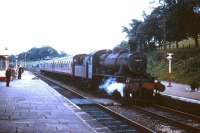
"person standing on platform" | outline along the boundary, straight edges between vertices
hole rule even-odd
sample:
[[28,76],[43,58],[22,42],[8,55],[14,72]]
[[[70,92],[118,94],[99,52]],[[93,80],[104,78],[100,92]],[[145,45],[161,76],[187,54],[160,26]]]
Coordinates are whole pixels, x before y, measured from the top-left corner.
[[18,79],[21,79],[21,75],[23,72],[23,68],[20,66],[18,70]]
[[6,76],[6,86],[9,87],[9,85],[11,78],[11,69],[12,68],[8,67],[5,74]]

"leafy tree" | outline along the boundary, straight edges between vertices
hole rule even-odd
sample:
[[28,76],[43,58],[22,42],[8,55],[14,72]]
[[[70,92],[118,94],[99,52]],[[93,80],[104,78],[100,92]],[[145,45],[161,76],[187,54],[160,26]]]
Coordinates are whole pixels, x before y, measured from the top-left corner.
[[[27,61],[30,60],[37,60],[44,59],[48,58],[57,57],[61,56],[56,50],[50,47],[43,47],[41,48],[31,48],[29,51],[21,53],[18,55],[18,59],[21,60],[25,60],[25,57]],[[62,57],[64,55],[66,54],[62,53]]]
[[130,22],[129,27],[125,27],[124,25],[122,32],[123,32],[127,33],[127,37],[129,40],[129,45],[131,46],[129,46],[131,50],[136,50],[139,45],[138,41],[139,42],[138,32],[140,25],[144,22],[134,19],[133,19],[131,23]]
[[145,19],[144,20],[144,27],[143,25],[144,32],[144,36],[145,44],[146,48],[155,48],[156,45],[160,45],[163,41],[164,37],[163,34],[163,30],[161,20],[163,15],[161,7],[158,7],[154,9],[150,15],[147,15]]
[[200,17],[199,13],[194,10],[195,9],[199,7],[200,7],[200,1],[196,0],[160,0],[162,4],[162,6],[165,10],[165,14],[164,17],[166,20],[166,30],[167,28],[166,36],[166,40],[169,41],[179,41],[184,39],[188,37],[192,37],[195,39],[195,43],[196,47],[199,47],[198,41],[198,37],[200,33]]
[[117,46],[117,47],[126,48],[126,49],[130,49],[127,41],[123,41],[118,45]]
[[200,34],[200,14],[199,14],[194,11],[194,7],[200,7],[200,1],[194,0],[190,0],[192,1],[184,1],[183,6],[182,4],[184,11],[184,16],[183,21],[185,21],[185,25],[184,25],[186,32],[186,33],[189,37],[193,37],[195,40],[195,46],[199,48],[198,37]]
[[144,16],[144,20],[143,22],[138,20],[133,19],[129,26],[130,27],[123,27],[123,32],[126,32],[129,40],[130,48],[137,50],[138,48],[136,47],[140,46],[140,50],[145,50],[150,48],[154,48],[162,43],[163,43],[164,38],[163,31],[162,21],[161,21],[163,17],[163,11],[162,6],[158,6],[160,7],[155,8],[150,15],[142,15]]
[[[198,38],[200,34],[200,1],[198,0],[160,0],[160,4],[158,7],[154,8],[150,15],[146,15],[144,12],[144,21],[133,19],[131,23],[130,23],[128,27],[123,27],[123,32],[127,33],[127,36],[129,40],[129,46],[131,50],[137,50],[140,46],[140,50],[151,49],[157,47],[155,46],[160,46],[164,45],[165,49],[168,41],[169,42],[175,41],[176,42],[180,41],[189,37],[193,37],[195,40],[196,47],[199,47]],[[177,47],[178,47],[178,43],[177,43]]]

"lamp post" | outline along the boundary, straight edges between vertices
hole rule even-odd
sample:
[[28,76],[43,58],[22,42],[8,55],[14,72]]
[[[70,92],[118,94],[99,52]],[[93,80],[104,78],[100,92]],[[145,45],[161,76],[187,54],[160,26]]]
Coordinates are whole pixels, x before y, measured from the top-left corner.
[[171,79],[172,65],[172,57],[173,53],[167,53],[168,57],[167,55],[167,58],[169,62],[169,83],[168,87],[172,87],[171,83]]

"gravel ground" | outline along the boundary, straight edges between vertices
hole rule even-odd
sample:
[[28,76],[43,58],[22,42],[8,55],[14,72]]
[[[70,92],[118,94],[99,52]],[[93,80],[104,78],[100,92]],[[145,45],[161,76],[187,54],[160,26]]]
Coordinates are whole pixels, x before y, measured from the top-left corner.
[[176,127],[172,125],[173,124],[162,120],[160,120],[154,116],[150,115],[151,114],[146,114],[138,110],[135,110],[126,108],[119,106],[110,106],[107,108],[109,108],[127,117],[128,118],[141,124],[148,127],[149,128],[153,130],[157,133],[185,133],[187,132],[183,130]]
[[152,107],[146,107],[148,108],[144,108],[147,110],[155,113],[155,112],[160,115],[165,116],[169,118],[183,123],[197,128],[200,128],[200,124],[199,122],[194,120],[189,117],[188,117],[181,115],[175,114],[169,111],[164,111],[164,110]]

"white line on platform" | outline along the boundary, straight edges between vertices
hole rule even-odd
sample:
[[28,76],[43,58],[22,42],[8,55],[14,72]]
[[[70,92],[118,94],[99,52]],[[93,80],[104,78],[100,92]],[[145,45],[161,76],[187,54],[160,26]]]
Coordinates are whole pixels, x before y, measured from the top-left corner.
[[168,94],[161,94],[164,95],[171,97],[175,99],[181,100],[187,102],[193,103],[200,104],[200,101],[198,100],[193,99],[189,98],[182,97],[170,95]]
[[[68,99],[66,97],[65,100],[66,100],[78,109],[81,110],[81,108]],[[64,105],[64,106],[68,106],[65,102]]]

